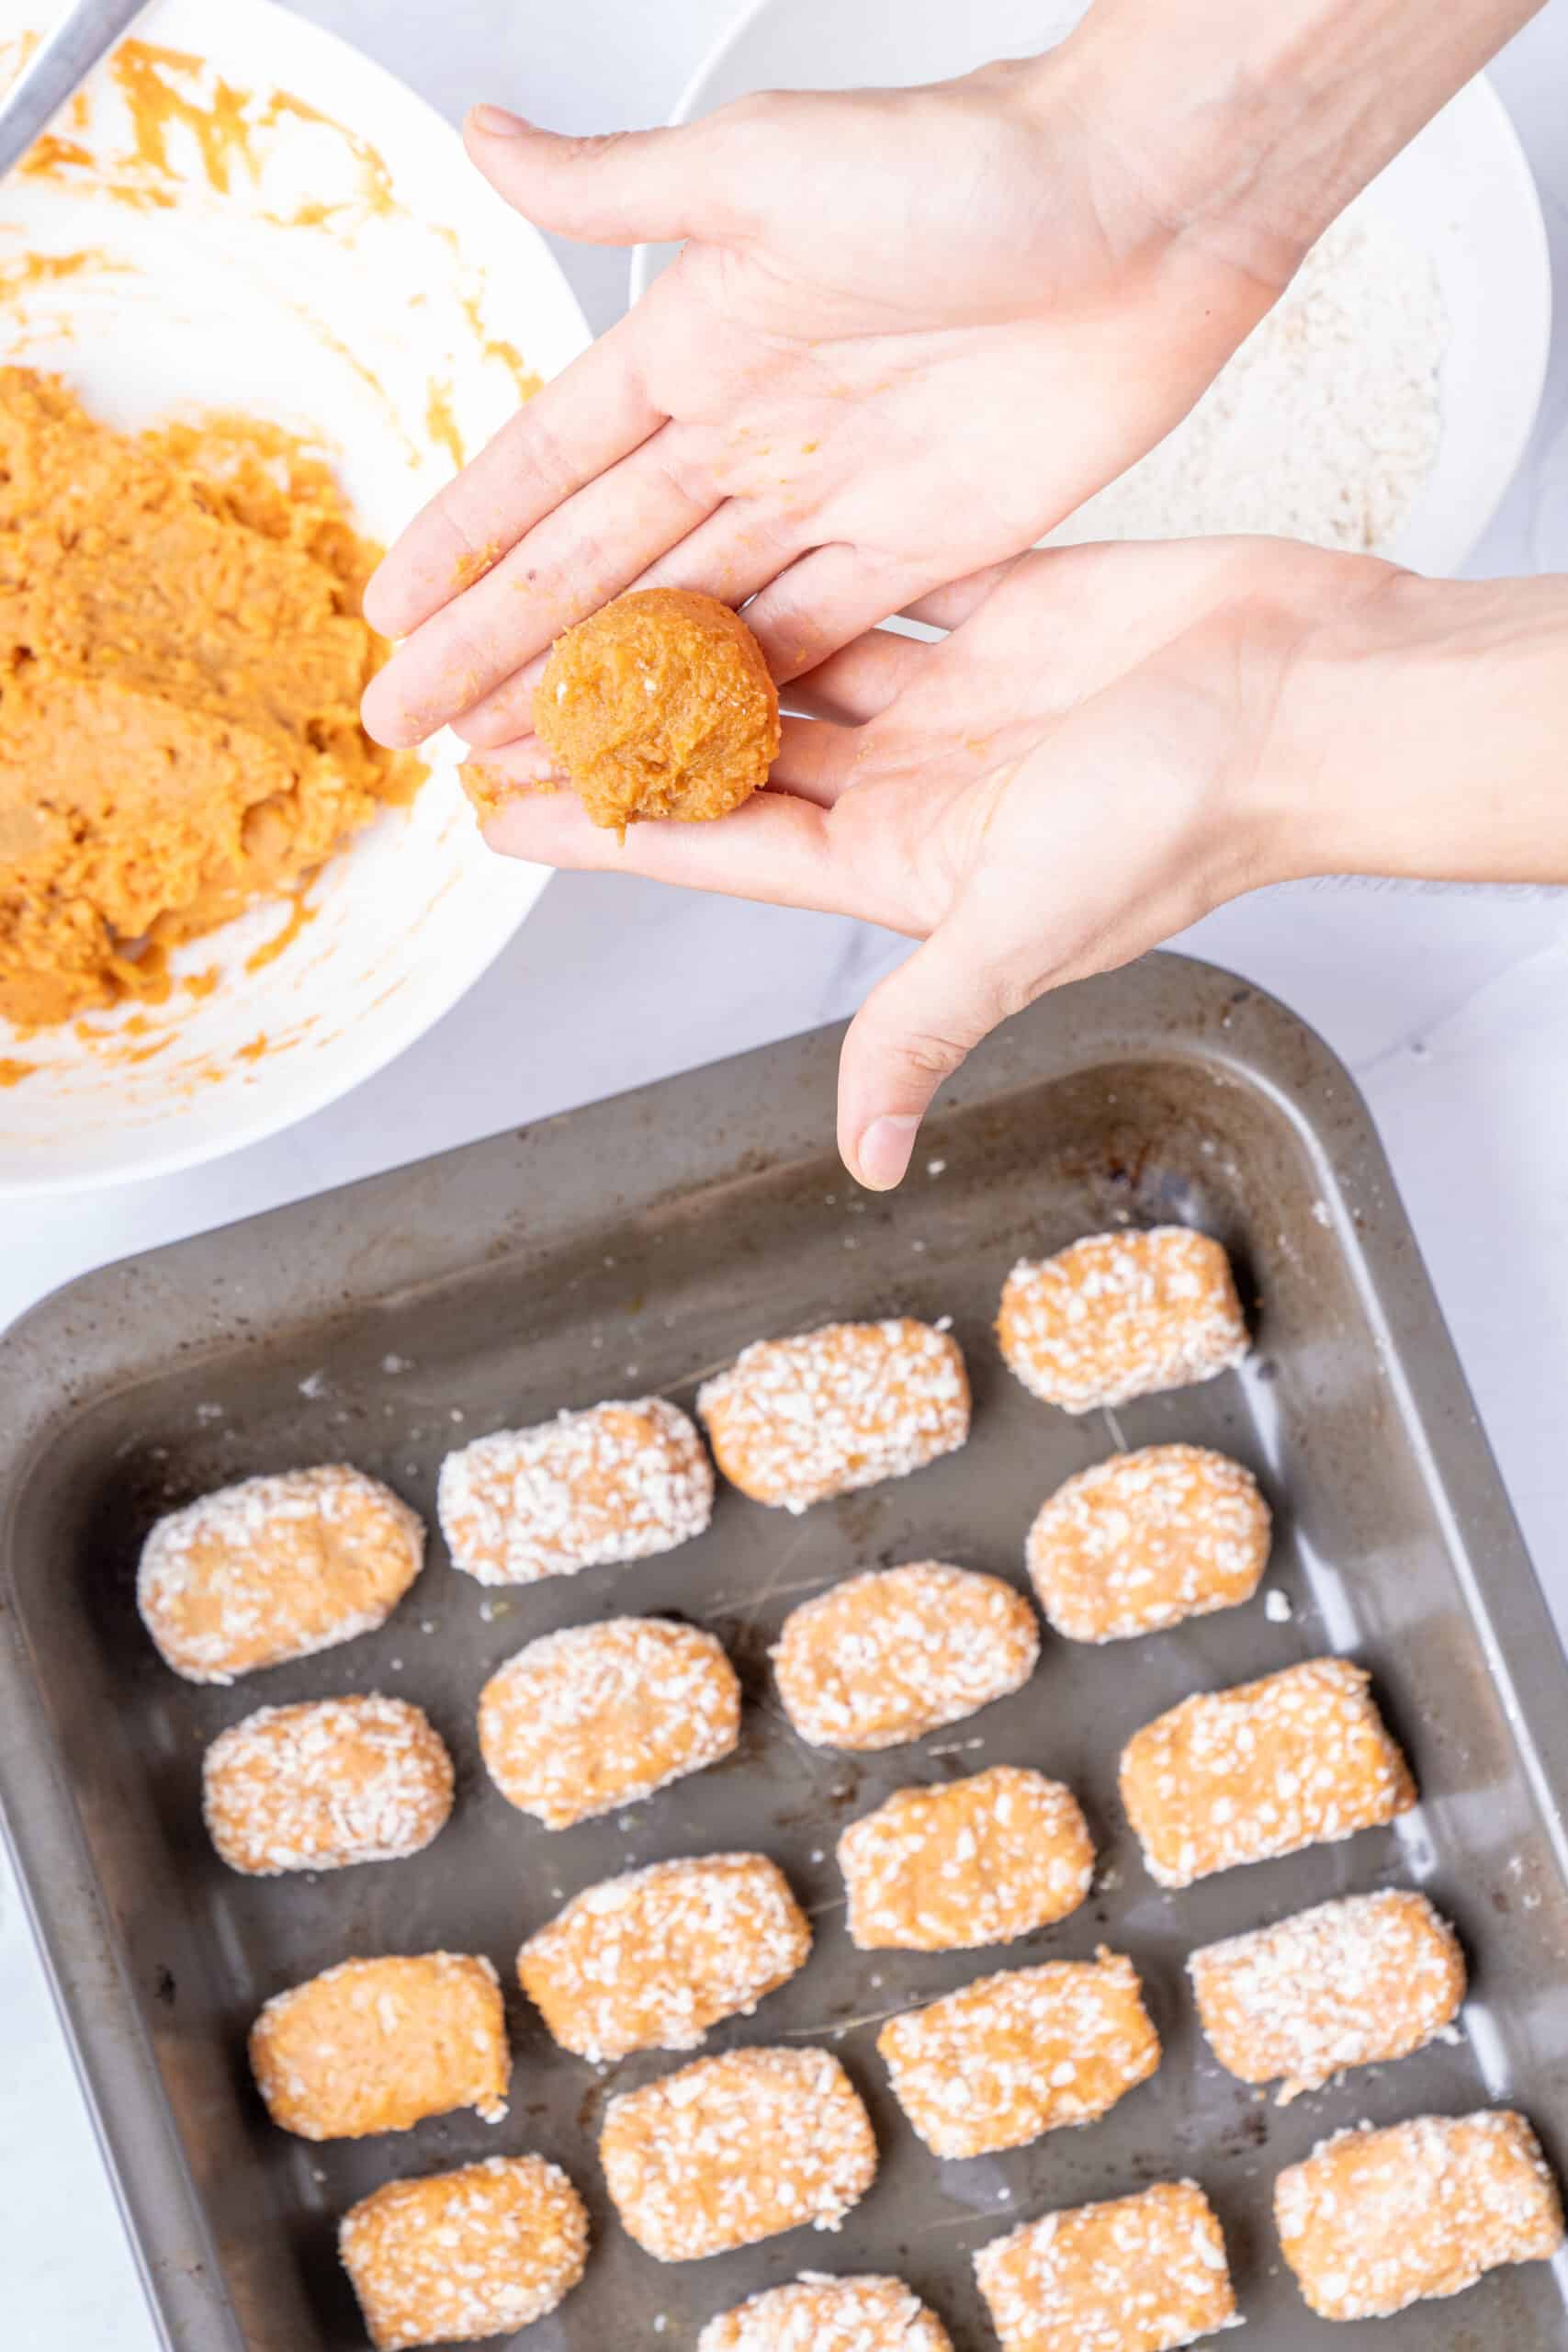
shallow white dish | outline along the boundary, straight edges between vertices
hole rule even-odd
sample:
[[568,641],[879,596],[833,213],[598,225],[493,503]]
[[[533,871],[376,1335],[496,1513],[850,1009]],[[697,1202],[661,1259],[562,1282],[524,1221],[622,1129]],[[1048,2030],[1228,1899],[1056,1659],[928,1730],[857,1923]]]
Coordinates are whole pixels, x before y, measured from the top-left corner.
[[[1489,83],[1480,77],[1464,88],[1359,199],[1368,214],[1431,258],[1451,329],[1441,375],[1442,433],[1434,468],[1384,554],[1423,571],[1447,575],[1462,566],[1497,509],[1529,440],[1543,389],[1551,334],[1551,296],[1549,248],[1535,182],[1506,113]],[[711,52],[680,99],[672,119],[682,122],[756,90],[910,85],[946,78],[998,57],[1035,53],[1064,37],[1084,13],[1083,0],[756,0]],[[633,255],[632,291],[637,297],[679,248],[644,245]]]
[[[588,341],[582,314],[542,238],[508,210],[472,170],[451,127],[387,72],[270,0],[159,0],[133,27],[133,40],[168,53],[143,68],[157,83],[138,116],[111,57],[56,134],[89,155],[0,182],[0,360],[60,371],[97,414],[128,425],[217,408],[263,415],[323,444],[364,530],[383,541],[515,409],[522,378],[557,373]],[[430,748],[432,775],[411,808],[384,813],[304,893],[310,918],[274,959],[251,971],[246,961],[289,920],[289,907],[264,907],[180,953],[175,969],[223,968],[212,994],[91,1016],[76,1026],[18,1040],[1,1020],[0,1194],[150,1177],[223,1153],[316,1111],[383,1066],[444,1013],[502,949],[544,886],[545,875],[485,851],[457,782],[457,745],[447,736]],[[0,81],[11,78],[20,40],[59,14],[50,0],[0,0]],[[85,263],[54,278],[29,268],[29,256],[84,255]]]

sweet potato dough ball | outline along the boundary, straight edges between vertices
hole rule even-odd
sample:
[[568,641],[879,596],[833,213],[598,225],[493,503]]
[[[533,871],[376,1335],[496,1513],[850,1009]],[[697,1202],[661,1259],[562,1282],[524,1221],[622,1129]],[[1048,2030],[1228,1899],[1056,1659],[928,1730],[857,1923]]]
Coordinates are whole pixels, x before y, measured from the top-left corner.
[[734,611],[709,596],[682,590],[650,589],[624,594],[562,635],[552,649],[535,703],[535,724],[542,741],[566,772],[594,824],[622,831],[638,820],[708,820],[730,813],[764,783],[781,742],[777,692],[754,636]]

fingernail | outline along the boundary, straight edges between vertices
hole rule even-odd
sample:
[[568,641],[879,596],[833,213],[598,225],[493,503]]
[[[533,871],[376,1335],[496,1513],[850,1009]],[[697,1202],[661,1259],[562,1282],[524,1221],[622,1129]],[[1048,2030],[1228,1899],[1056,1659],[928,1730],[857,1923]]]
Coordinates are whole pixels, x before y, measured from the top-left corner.
[[532,126],[524,119],[514,114],[484,103],[472,108],[468,118],[471,126],[485,135],[498,137],[514,137],[527,131]]
[[920,1122],[917,1116],[885,1114],[870,1123],[860,1137],[855,1155],[860,1180],[868,1189],[881,1191],[895,1188],[906,1173]]

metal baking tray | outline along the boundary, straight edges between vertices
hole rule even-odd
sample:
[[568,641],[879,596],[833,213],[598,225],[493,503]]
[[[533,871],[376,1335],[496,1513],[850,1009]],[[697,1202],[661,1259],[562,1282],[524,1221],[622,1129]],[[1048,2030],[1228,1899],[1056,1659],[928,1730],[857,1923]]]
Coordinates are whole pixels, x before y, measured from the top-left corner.
[[[1218,970],[1163,956],[1053,997],[987,1041],[947,1089],[898,1195],[861,1194],[830,1150],[836,1029],[758,1052],[92,1274],[38,1308],[0,1346],[0,1794],[68,2031],[167,2344],[185,2352],[346,2352],[365,2342],[333,2247],[337,2215],[376,2184],[497,2150],[543,2149],[587,2195],[596,2242],[585,2284],[525,2338],[531,2352],[690,2346],[706,2316],[805,2267],[895,2269],[942,2312],[962,2352],[994,2344],[968,2267],[975,2246],[1028,2215],[1186,2173],[1203,2182],[1224,2222],[1242,2308],[1272,2352],[1332,2342],[1435,2352],[1568,2348],[1563,2283],[1539,2265],[1372,2327],[1325,2329],[1282,2272],[1269,2215],[1272,2177],[1332,2128],[1506,2098],[1525,2106],[1560,2167],[1568,2154],[1568,1851],[1553,1792],[1568,1785],[1564,1664],[1367,1114],[1345,1073],[1293,1016]],[[705,1538],[660,1560],[497,1594],[454,1574],[441,1552],[381,1634],[225,1690],[188,1687],[159,1664],[132,1606],[139,1542],[162,1510],[243,1474],[343,1456],[386,1478],[433,1520],[436,1465],[451,1442],[607,1396],[659,1390],[689,1403],[699,1377],[755,1336],[897,1309],[953,1319],[975,1384],[971,1444],[919,1475],[792,1518],[725,1492]],[[878,2183],[836,2238],[801,2232],[716,2261],[667,2268],[634,2247],[605,2206],[594,2136],[606,2097],[678,2061],[645,2056],[602,2073],[553,2048],[511,1979],[515,1946],[576,1888],[637,1862],[739,1844],[776,1856],[816,1917],[817,1951],[796,1982],[709,2042],[825,2040],[866,2094],[884,2154]],[[806,1749],[770,1695],[766,1650],[794,1602],[853,1568],[933,1555],[1021,1580],[1023,1532],[1048,1489],[1113,1446],[1179,1437],[1235,1450],[1263,1478],[1280,1525],[1266,1600],[1146,1639],[1088,1650],[1052,1639],[1024,1691],[918,1747],[860,1758]],[[1402,1827],[1164,1894],[1146,1878],[1115,1797],[1124,1737],[1169,1702],[1328,1648],[1362,1657],[1420,1778],[1424,1804]],[[1280,2108],[1223,2075],[1196,2034],[1181,1968],[1190,1947],[1343,1891],[1423,1883],[1459,1924],[1475,1977],[1465,2039]],[[488,1672],[532,1635],[626,1609],[690,1614],[723,1635],[748,1687],[745,1736],[736,1758],[626,1813],[553,1837],[505,1805],[479,1763],[473,1702]],[[939,2165],[898,2116],[864,2020],[1002,1965],[1089,1953],[1101,1939],[1134,1957],[1167,2046],[1161,2071],[1100,2124],[997,2158]],[[499,2129],[464,2117],[362,2143],[308,2146],[271,2128],[246,2077],[244,2033],[268,1995],[341,1957],[443,1946],[489,1952],[513,1989],[513,2105]],[[946,1956],[852,1953],[843,1932],[832,1846],[841,1825],[890,1790],[1006,1760],[1037,1762],[1079,1791],[1102,1850],[1095,1895],[1066,1923],[1005,1950]],[[425,1704],[459,1759],[455,1820],[421,1858],[306,1879],[246,1882],[216,1861],[198,1816],[199,1758],[210,1736],[257,1704],[378,1686]],[[989,1327],[1010,1263],[1095,1228],[1178,1219],[1221,1237],[1256,1307],[1257,1351],[1241,1375],[1077,1421],[1043,1408],[1003,1371]]]

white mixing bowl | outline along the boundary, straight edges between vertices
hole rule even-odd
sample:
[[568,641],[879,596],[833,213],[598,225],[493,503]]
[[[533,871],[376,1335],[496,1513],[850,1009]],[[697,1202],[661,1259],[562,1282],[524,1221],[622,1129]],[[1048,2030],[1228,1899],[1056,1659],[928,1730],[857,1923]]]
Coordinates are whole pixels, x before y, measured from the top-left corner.
[[[484,187],[448,125],[378,66],[268,0],[161,0],[136,23],[133,38],[165,53],[143,66],[140,118],[111,58],[60,131],[89,162],[57,149],[50,170],[17,174],[0,187],[0,360],[61,372],[97,415],[124,425],[227,408],[263,416],[322,442],[364,530],[383,541],[515,408],[525,374],[555,374],[588,340],[582,315],[544,242]],[[19,1038],[0,1020],[0,1194],[138,1179],[220,1155],[313,1113],[380,1068],[443,1014],[503,947],[544,886],[545,873],[497,859],[483,848],[457,780],[458,746],[447,737],[432,748],[432,775],[410,808],[387,811],[310,884],[302,907],[267,906],[180,952],[175,969],[222,973],[211,993],[93,1015],[67,1028]],[[0,82],[55,12],[49,0],[0,0]],[[31,256],[85,256],[65,276],[39,272]],[[271,961],[254,955],[288,924],[293,933]]]

